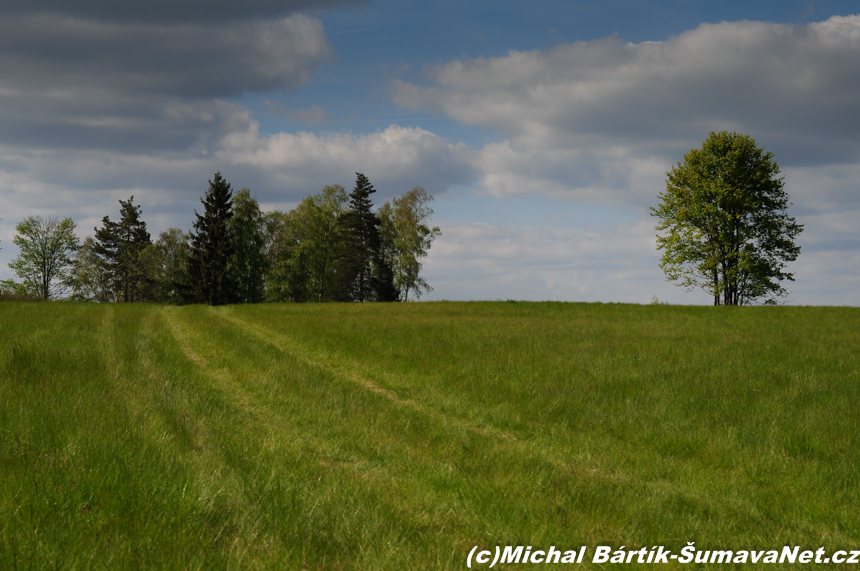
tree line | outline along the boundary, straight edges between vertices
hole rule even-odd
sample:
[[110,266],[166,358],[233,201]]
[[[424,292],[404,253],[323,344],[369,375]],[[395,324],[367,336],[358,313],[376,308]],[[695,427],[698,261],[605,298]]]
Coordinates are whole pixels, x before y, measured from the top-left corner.
[[373,210],[371,195],[376,191],[366,176],[357,172],[355,187],[348,195],[342,185],[330,185],[302,200],[294,210],[263,212],[247,187],[237,192],[216,172],[202,200],[202,213],[195,212],[192,232],[170,227],[153,240],[133,196],[121,203],[117,221],[107,216],[82,243],[74,233],[76,226],[71,218],[29,216],[16,226],[15,242],[20,254],[8,265],[19,279],[0,281],[0,293],[15,296],[101,302],[154,302],[170,304],[203,303],[213,305],[262,302],[401,301],[418,298],[433,289],[421,275],[422,262],[441,229],[427,225],[433,212],[429,205],[434,197],[418,186]]

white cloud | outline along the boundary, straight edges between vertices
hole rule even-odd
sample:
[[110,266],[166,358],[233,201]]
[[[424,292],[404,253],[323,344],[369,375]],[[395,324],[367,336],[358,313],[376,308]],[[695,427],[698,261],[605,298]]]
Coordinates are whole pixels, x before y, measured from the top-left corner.
[[417,184],[431,192],[441,193],[453,185],[469,183],[474,179],[474,150],[463,144],[452,144],[431,132],[418,128],[406,128],[393,125],[380,132],[357,135],[346,133],[317,134],[303,131],[295,134],[281,132],[268,136],[259,136],[257,123],[252,123],[247,131],[225,136],[221,150],[216,154],[222,164],[229,165],[250,177],[266,177],[265,186],[289,189],[314,189],[321,179],[339,183],[349,188],[355,179],[355,172],[363,172],[380,192],[376,198],[376,202],[404,192]]
[[351,190],[356,171],[365,173],[377,189],[374,202],[378,204],[419,184],[437,195],[449,187],[473,180],[472,150],[462,144],[454,145],[426,130],[392,126],[380,132],[361,135],[338,133],[319,135],[310,133],[259,135],[257,123],[237,107],[235,121],[245,129],[225,136],[217,144],[215,152],[203,154],[199,152],[142,154],[88,150],[76,151],[40,151],[0,146],[0,237],[8,246],[15,223],[26,216],[35,214],[69,216],[78,221],[81,234],[85,236],[104,215],[116,216],[117,202],[134,194],[154,232],[174,225],[187,229],[214,172],[219,170],[236,189],[248,186],[262,203],[285,208],[328,184],[339,183]]
[[587,301],[623,301],[646,304],[653,295],[679,302],[692,303],[691,296],[666,283],[658,266],[659,255],[655,249],[653,225],[650,221],[604,227],[593,226],[566,232],[543,229],[533,230],[476,223],[449,224],[442,221],[442,235],[433,245],[425,265],[425,277],[435,289],[428,299],[505,299]]
[[462,123],[494,129],[509,140],[484,147],[479,156],[485,189],[494,196],[535,193],[579,199],[644,203],[660,192],[664,172],[689,149],[700,145],[710,130],[737,130],[753,136],[785,166],[856,164],[860,157],[860,107],[855,103],[860,95],[860,16],[847,16],[801,27],[752,21],[704,25],[664,41],[634,44],[612,37],[590,42],[575,42],[544,51],[512,52],[502,57],[465,59],[427,68],[428,86],[393,81],[393,102],[404,107],[436,109]]

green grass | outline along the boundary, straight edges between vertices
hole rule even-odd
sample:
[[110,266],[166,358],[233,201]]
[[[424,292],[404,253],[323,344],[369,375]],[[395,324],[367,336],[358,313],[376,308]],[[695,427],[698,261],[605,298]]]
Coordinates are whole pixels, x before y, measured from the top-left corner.
[[568,550],[601,545],[636,547],[662,545],[676,553],[691,540],[701,549],[860,548],[860,349],[860,310],[852,308],[771,307],[731,308],[545,303],[458,303],[230,306],[221,308],[2,302],[0,316],[0,569],[463,569],[471,548],[520,545]]

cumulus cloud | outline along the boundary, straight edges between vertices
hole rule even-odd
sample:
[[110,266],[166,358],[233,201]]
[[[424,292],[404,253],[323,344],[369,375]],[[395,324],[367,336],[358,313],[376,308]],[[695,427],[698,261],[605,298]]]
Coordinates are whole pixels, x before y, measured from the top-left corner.
[[471,182],[476,174],[473,164],[475,151],[464,144],[453,144],[430,132],[419,128],[406,128],[393,125],[382,131],[369,134],[331,133],[319,135],[311,132],[279,133],[268,136],[259,136],[258,127],[255,122],[247,132],[227,135],[217,156],[221,164],[228,165],[250,178],[264,176],[268,179],[266,186],[280,188],[308,188],[316,181],[328,179],[348,186],[355,178],[356,171],[365,173],[380,192],[377,200],[401,193],[416,185],[420,185],[431,192],[443,192],[451,186]]
[[654,294],[663,299],[683,299],[681,293],[666,283],[657,265],[659,257],[654,248],[653,224],[640,222],[607,226],[591,226],[580,231],[531,230],[480,223],[450,224],[442,221],[442,238],[434,243],[425,264],[425,274],[428,281],[436,290],[429,299],[451,298],[450,292],[456,292],[456,299],[504,299],[590,301],[623,301],[646,304]]
[[419,184],[432,193],[442,193],[453,185],[464,184],[474,179],[473,150],[462,144],[453,144],[426,130],[393,126],[376,133],[357,135],[342,133],[317,134],[311,133],[260,135],[256,121],[247,119],[244,131],[224,135],[210,154],[162,153],[124,153],[99,150],[29,150],[0,145],[0,228],[9,233],[15,221],[29,215],[62,213],[79,221],[82,234],[86,236],[101,218],[117,209],[117,200],[133,195],[144,208],[145,218],[155,230],[172,226],[189,229],[193,213],[214,172],[219,170],[236,189],[247,186],[267,208],[288,208],[326,184],[338,183],[351,190],[356,171],[365,173],[377,189],[374,202],[378,204]]
[[588,42],[577,42],[542,51],[512,51],[502,57],[465,59],[427,68],[428,85],[393,81],[393,101],[403,107],[436,109],[462,123],[490,128],[509,138],[504,143],[485,146],[480,159],[486,164],[483,184],[491,194],[501,196],[517,193],[567,194],[583,200],[596,194],[608,201],[638,200],[637,193],[662,186],[662,174],[689,149],[699,145],[709,131],[732,130],[750,134],[774,153],[782,166],[801,166],[856,163],[860,157],[860,140],[855,125],[860,123],[860,108],[856,104],[860,88],[860,16],[846,16],[801,26],[754,22],[706,24],[664,41],[633,44],[614,37]]

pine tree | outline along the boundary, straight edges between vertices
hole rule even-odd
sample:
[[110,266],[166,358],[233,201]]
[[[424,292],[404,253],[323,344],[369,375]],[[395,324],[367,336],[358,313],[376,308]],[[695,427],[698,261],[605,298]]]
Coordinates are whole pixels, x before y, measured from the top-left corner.
[[209,180],[209,188],[201,201],[204,206],[204,212],[202,216],[195,211],[196,218],[189,257],[187,281],[181,287],[183,298],[186,303],[206,303],[210,305],[220,305],[237,301],[236,288],[229,269],[230,261],[234,253],[234,249],[230,226],[232,215],[232,186],[216,172],[213,180]]
[[141,214],[140,206],[133,206],[133,195],[126,201],[119,200],[121,206],[119,222],[111,221],[107,215],[103,219],[103,228],[94,228],[96,243],[93,251],[104,260],[107,271],[107,278],[117,300],[125,302],[143,301],[147,298],[148,280],[140,259],[140,254],[151,242],[150,235],[146,228],[146,223],[140,218]]
[[375,190],[365,175],[357,173],[356,185],[350,195],[349,210],[342,215],[340,223],[345,237],[345,242],[338,266],[336,298],[341,301],[394,301],[398,298],[396,289],[393,284],[393,272],[382,256],[379,232],[379,219],[373,212],[370,196]]

